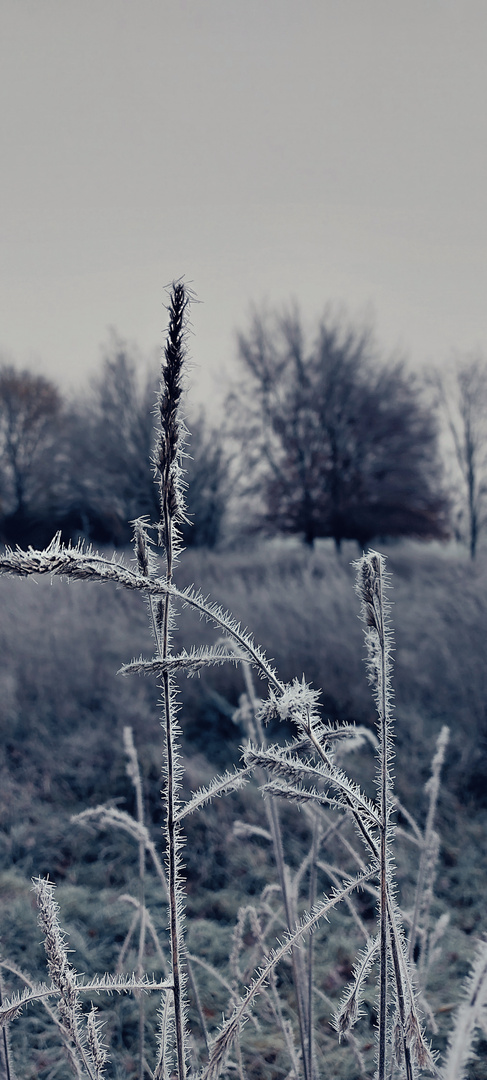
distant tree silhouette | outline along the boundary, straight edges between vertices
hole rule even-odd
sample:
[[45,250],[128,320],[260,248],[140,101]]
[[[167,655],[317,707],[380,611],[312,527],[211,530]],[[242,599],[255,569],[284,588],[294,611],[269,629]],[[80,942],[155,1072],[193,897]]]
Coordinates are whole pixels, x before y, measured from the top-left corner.
[[199,416],[192,419],[190,425],[191,430],[187,446],[187,455],[184,462],[186,472],[185,479],[187,488],[188,523],[182,525],[182,535],[185,546],[215,548],[222,539],[230,489],[230,476],[228,456],[224,448],[219,432],[209,426],[204,414],[200,412]]
[[12,544],[43,541],[50,538],[44,534],[44,520],[52,514],[60,462],[57,455],[62,425],[63,405],[59,392],[54,384],[42,376],[37,376],[26,370],[18,371],[12,364],[2,364],[0,368],[0,533],[4,541]]
[[[157,521],[159,513],[158,492],[150,471],[155,437],[154,407],[159,376],[157,369],[141,361],[136,350],[113,333],[99,374],[92,380],[90,391],[67,406],[53,382],[26,370],[20,371],[10,364],[0,365],[0,543],[45,546],[59,530],[64,541],[83,539],[120,546],[132,542],[132,520],[143,515]],[[192,421],[185,462],[188,509],[188,521],[182,526],[185,546],[214,547],[221,541],[229,486],[227,459],[219,432],[209,426],[202,412]]]
[[246,489],[260,497],[260,525],[272,531],[302,535],[310,546],[317,537],[332,537],[338,548],[344,539],[354,539],[364,546],[376,537],[445,537],[448,527],[448,505],[441,488],[434,413],[421,402],[418,386],[401,362],[378,363],[370,333],[322,318],[313,344],[307,345],[298,309],[285,316],[255,314],[248,332],[238,335],[239,353],[245,376],[228,403],[244,443],[244,471],[252,480]]
[[467,542],[471,559],[475,558],[480,534],[487,522],[487,360],[480,355],[469,355],[458,358],[448,370],[434,373],[433,380],[439,393],[439,400],[453,448],[459,484],[459,509],[457,518],[458,532]]

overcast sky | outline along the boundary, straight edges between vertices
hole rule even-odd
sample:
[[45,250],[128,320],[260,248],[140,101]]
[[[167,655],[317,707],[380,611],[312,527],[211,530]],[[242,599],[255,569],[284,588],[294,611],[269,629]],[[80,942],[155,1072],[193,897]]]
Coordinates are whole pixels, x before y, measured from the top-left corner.
[[234,330],[246,325],[251,303],[285,304],[295,297],[310,320],[330,301],[346,305],[352,316],[374,320],[378,339],[387,350],[399,347],[416,367],[444,361],[454,350],[487,349],[487,63],[487,3],[477,0],[0,0],[0,351],[14,360],[76,388],[97,367],[110,325],[148,354],[163,341],[165,284],[184,274],[203,302],[193,312],[194,400],[218,401],[235,358]]

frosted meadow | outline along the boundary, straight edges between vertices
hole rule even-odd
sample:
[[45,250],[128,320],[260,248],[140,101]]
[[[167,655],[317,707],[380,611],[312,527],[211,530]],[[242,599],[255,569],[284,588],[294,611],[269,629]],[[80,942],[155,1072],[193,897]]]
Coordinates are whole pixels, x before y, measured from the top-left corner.
[[[404,734],[394,712],[390,581],[385,556],[370,549],[351,567],[331,571],[320,558],[300,557],[278,598],[279,611],[288,604],[290,653],[283,678],[245,626],[194,586],[180,585],[180,527],[184,519],[184,448],[188,438],[181,414],[190,292],[179,281],[172,286],[158,406],[158,436],[153,462],[160,496],[159,522],[135,521],[133,561],[54,541],[44,551],[7,550],[0,558],[0,571],[11,577],[59,577],[73,581],[68,607],[76,624],[86,596],[104,584],[96,610],[85,608],[82,627],[103,652],[106,636],[129,624],[154,653],[122,664],[121,710],[110,688],[106,708],[112,718],[105,738],[99,730],[70,735],[74,773],[63,780],[78,805],[70,820],[83,870],[77,877],[59,851],[58,866],[68,883],[56,892],[56,867],[37,867],[33,884],[49,979],[42,978],[37,929],[18,876],[4,877],[6,919],[2,942],[3,1069],[5,1077],[152,1078],[322,1078],[481,1078],[474,1056],[485,1028],[487,946],[481,937],[471,950],[468,974],[455,968],[456,987],[444,986],[460,956],[447,942],[451,913],[435,892],[441,883],[438,824],[442,774],[451,734],[441,723],[426,747],[417,719]],[[244,740],[238,759],[213,776],[204,754],[205,711],[211,702]],[[242,570],[243,593],[267,637],[268,596],[283,572],[269,557]],[[358,690],[364,722],[327,722],[326,703],[340,664]],[[321,632],[330,646],[322,694],[302,677],[301,658],[320,643]],[[56,621],[67,587],[54,581],[48,602],[54,630],[33,631],[38,661],[56,640]],[[200,697],[199,757],[188,755],[185,709]],[[213,564],[199,568],[219,586],[227,587],[232,557],[215,555]],[[94,791],[81,751],[84,737],[95,747],[103,790]],[[91,697],[103,694],[104,677],[92,658]],[[475,605],[475,585],[470,598],[454,587],[449,604]],[[209,692],[205,681],[212,668],[223,669],[218,691]],[[57,678],[47,660],[38,664],[40,683]],[[5,580],[13,604],[28,585]],[[356,614],[363,623],[367,672],[360,673],[363,652]],[[76,659],[70,654],[60,678],[74,677]],[[325,606],[315,600],[323,581],[328,592]],[[35,621],[32,608],[22,629],[29,636]],[[23,797],[12,787],[12,816]],[[71,708],[83,710],[85,685]],[[350,634],[343,605],[354,611]],[[237,687],[238,709],[226,707]],[[409,722],[419,704],[408,699]],[[41,827],[52,829],[47,812]]]

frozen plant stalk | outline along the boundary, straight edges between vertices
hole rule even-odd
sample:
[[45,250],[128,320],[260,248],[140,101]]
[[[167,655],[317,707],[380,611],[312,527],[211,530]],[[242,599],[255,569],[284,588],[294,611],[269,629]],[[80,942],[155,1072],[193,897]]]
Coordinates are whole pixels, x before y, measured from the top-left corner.
[[380,957],[378,1080],[385,1080],[388,995],[387,959],[388,917],[388,890],[392,884],[389,863],[389,828],[391,809],[391,780],[390,776],[392,704],[391,665],[392,633],[388,624],[388,605],[385,594],[387,583],[384,556],[372,551],[357,562],[357,591],[361,599],[361,616],[366,625],[365,638],[369,682],[372,686],[378,715],[379,753],[378,785],[379,805],[380,911],[379,949]]
[[[59,922],[59,907],[54,897],[54,885],[46,879],[38,878],[33,882],[39,913],[38,921],[44,936],[44,942],[49,972],[53,985],[59,993],[58,1010],[60,1025],[78,1076],[81,1076],[78,1059],[82,1060],[87,1076],[92,1080],[103,1080],[103,1067],[106,1057],[98,1039],[97,1044],[99,1049],[98,1062],[92,1057],[92,1041],[88,1037],[88,1047],[81,1026],[81,1009],[76,974],[68,960],[66,938]],[[92,1016],[92,1032],[97,1032],[98,1028]]]
[[[385,567],[385,557],[371,550],[355,564],[357,569],[357,591],[361,599],[361,616],[366,625],[365,638],[369,681],[372,685],[378,716],[378,773],[377,778],[378,796],[377,805],[379,841],[377,849],[380,883],[379,894],[380,902],[379,955],[380,960],[378,1054],[378,1080],[386,1080],[386,1051],[390,1013],[389,996],[395,1011],[390,1040],[398,1063],[403,1059],[407,1080],[413,1080],[415,1067],[438,1073],[431,1053],[425,1042],[417,1012],[407,953],[398,910],[394,900],[395,887],[390,846],[392,838],[392,786],[390,766],[393,753],[392,742],[392,689],[391,682],[393,637],[389,622],[389,604],[386,594],[389,582]],[[389,957],[394,978],[388,986],[388,961]]]
[[468,1061],[473,1057],[473,1040],[476,1028],[485,1028],[485,1013],[487,1005],[487,941],[480,941],[477,947],[475,959],[469,976],[465,984],[463,1000],[458,1008],[455,1025],[450,1035],[447,1055],[443,1070],[444,1080],[465,1080]]
[[[185,999],[184,995],[185,981],[182,965],[182,934],[183,894],[181,878],[181,833],[177,818],[179,806],[178,793],[180,774],[177,741],[178,730],[174,679],[167,666],[170,650],[171,608],[169,589],[163,599],[151,602],[158,655],[162,662],[161,685],[163,693],[165,744],[165,777],[164,794],[166,814],[166,856],[168,876],[169,914],[176,1048],[179,1080],[185,1080],[187,1055],[186,1046]],[[178,415],[182,392],[182,371],[186,353],[185,344],[187,324],[187,314],[190,297],[183,282],[175,282],[170,290],[169,323],[165,348],[158,404],[160,426],[154,461],[156,473],[159,477],[161,514],[159,531],[166,562],[166,586],[171,585],[178,541],[177,524],[184,519],[184,503],[181,478],[181,458],[186,430]]]

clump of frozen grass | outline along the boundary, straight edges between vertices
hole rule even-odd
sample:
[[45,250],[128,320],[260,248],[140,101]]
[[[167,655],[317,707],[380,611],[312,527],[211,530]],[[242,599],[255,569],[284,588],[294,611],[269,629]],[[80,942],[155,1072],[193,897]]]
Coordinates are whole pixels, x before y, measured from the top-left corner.
[[[353,1039],[366,981],[378,964],[377,1080],[400,1075],[412,1080],[423,1073],[438,1074],[422,1031],[413,979],[417,945],[425,963],[433,866],[437,849],[434,819],[446,735],[440,737],[429,787],[430,804],[424,836],[415,839],[422,851],[416,899],[407,947],[397,898],[392,847],[394,836],[393,798],[392,633],[389,623],[388,585],[384,556],[370,551],[356,564],[369,674],[377,712],[377,786],[376,799],[370,798],[343,767],[344,753],[364,737],[353,725],[333,726],[322,721],[318,693],[301,680],[284,683],[250,634],[233,617],[192,588],[178,589],[172,575],[179,548],[179,526],[185,517],[182,467],[186,430],[180,415],[190,295],[182,282],[175,282],[170,292],[169,322],[158,402],[159,432],[153,461],[160,493],[160,519],[153,528],[142,519],[134,523],[135,568],[82,547],[62,546],[58,536],[44,552],[7,551],[0,558],[0,572],[25,576],[40,573],[107,582],[140,592],[147,599],[155,649],[153,657],[125,664],[122,673],[155,674],[160,688],[164,735],[163,788],[165,843],[165,869],[144,819],[141,775],[131,729],[125,731],[126,764],[136,795],[136,817],[112,806],[100,806],[77,816],[78,823],[123,829],[138,846],[140,895],[120,897],[135,912],[120,954],[125,957],[137,925],[139,929],[137,973],[133,976],[118,974],[82,983],[69,962],[51,882],[39,881],[35,884],[52,985],[36,985],[17,972],[27,989],[0,1007],[0,1018],[7,1024],[30,1002],[42,1001],[56,1023],[68,1049],[70,1065],[76,1076],[104,1080],[107,1052],[94,1009],[84,1015],[80,996],[98,992],[159,990],[162,994],[159,1029],[146,1048],[144,1010],[139,1011],[139,1077],[186,1080],[189,1070],[204,1080],[214,1080],[230,1067],[242,1078],[245,1070],[240,1043],[242,1029],[258,997],[272,1014],[290,1063],[290,1076],[316,1080],[319,1074],[313,1007],[316,992],[314,931],[337,905],[345,902],[366,942],[334,1020],[338,1036],[350,1041],[362,1072],[362,1056]],[[240,788],[253,771],[266,796],[267,827],[259,834],[273,846],[284,918],[279,922],[270,893],[240,910],[230,960],[230,983],[204,961],[187,954],[184,920],[183,821],[211,800]],[[195,674],[205,667],[228,662],[242,664],[247,696],[241,708],[249,740],[243,751],[243,767],[215,779],[184,802],[181,796],[177,673]],[[450,1047],[446,1080],[452,1080],[465,1061],[457,1047],[470,1044],[484,1002],[485,964],[478,959]],[[176,604],[188,606],[215,626],[224,639],[213,647],[174,654],[171,633]],[[300,804],[309,824],[311,843],[301,863],[292,874],[285,858],[278,799]],[[193,969],[200,964],[230,992],[227,1013],[219,1030],[208,1036]],[[146,858],[149,854],[168,909],[168,942],[161,942],[145,900]],[[378,933],[370,936],[351,900],[359,888],[372,889],[378,905]],[[288,1009],[280,993],[276,970],[288,956],[292,962],[298,1038]],[[268,744],[263,727],[273,717],[294,724],[295,736],[285,746]],[[166,977],[161,983],[142,975],[146,936],[151,938]],[[196,1037],[188,1027],[188,981],[197,1005],[205,1057],[193,1053]],[[325,844],[333,837],[356,865],[353,875],[324,857]],[[249,923],[254,939],[254,970],[241,963],[243,926]],[[317,872],[326,874],[333,887],[328,894],[318,896]],[[257,698],[250,670],[268,686],[263,701]],[[350,843],[344,825],[352,821],[359,846]],[[154,540],[165,564],[161,575]],[[309,884],[303,912],[303,882]],[[48,1003],[52,996],[57,1003],[55,1012]]]
[[[103,1042],[102,1025],[98,1018],[96,1008],[92,1005],[89,1013],[84,1015],[82,1009],[82,997],[101,993],[146,992],[150,990],[166,990],[168,985],[146,977],[109,975],[83,982],[68,959],[67,941],[59,919],[59,906],[54,896],[55,885],[47,879],[36,878],[33,885],[38,907],[38,921],[43,934],[48,969],[51,980],[50,985],[34,983],[14,966],[2,961],[2,967],[11,972],[27,986],[24,992],[16,995],[0,1007],[0,1022],[3,1027],[18,1016],[25,1006],[34,1002],[41,1002],[58,1029],[66,1050],[68,1060],[77,1080],[105,1080],[105,1065],[108,1060],[107,1050]],[[8,1080],[14,1076],[9,1054],[6,1054],[6,1072]],[[56,1001],[54,1010],[49,1003],[51,997]]]

